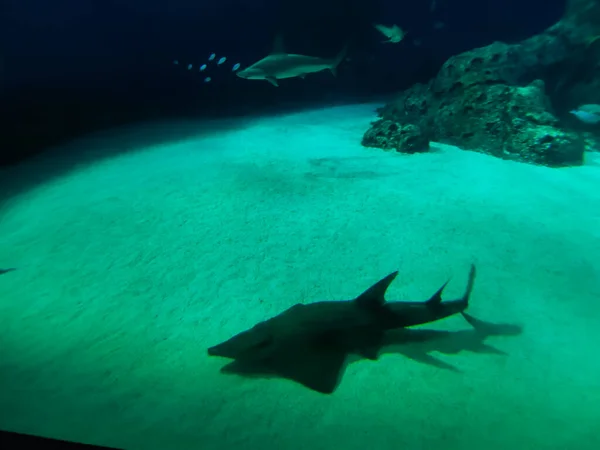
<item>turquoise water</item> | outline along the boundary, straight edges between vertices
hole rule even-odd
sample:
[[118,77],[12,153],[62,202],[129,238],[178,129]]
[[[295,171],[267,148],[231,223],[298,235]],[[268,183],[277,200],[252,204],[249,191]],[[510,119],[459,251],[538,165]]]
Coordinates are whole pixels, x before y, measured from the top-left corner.
[[[594,429],[600,421],[600,366],[597,353],[600,330],[600,157],[590,154],[584,167],[556,169],[519,164],[438,144],[430,154],[404,155],[360,147],[360,138],[374,116],[375,105],[357,105],[226,122],[154,124],[92,136],[51,151],[25,166],[0,173],[3,185],[13,194],[0,213],[0,268],[18,268],[0,277],[0,429],[132,449],[400,449],[600,449],[600,439]],[[401,344],[384,352],[378,361],[359,360],[349,364],[335,394],[325,396],[282,378],[244,378],[219,373],[226,360],[208,357],[205,349],[299,302],[350,299],[393,270],[401,271],[387,294],[393,300],[425,300],[450,276],[446,298],[461,296],[471,262],[479,268],[469,312],[483,320],[523,328],[520,334],[492,336],[481,342],[460,316],[422,327],[446,332],[427,342]],[[75,148],[79,159],[67,156]]]

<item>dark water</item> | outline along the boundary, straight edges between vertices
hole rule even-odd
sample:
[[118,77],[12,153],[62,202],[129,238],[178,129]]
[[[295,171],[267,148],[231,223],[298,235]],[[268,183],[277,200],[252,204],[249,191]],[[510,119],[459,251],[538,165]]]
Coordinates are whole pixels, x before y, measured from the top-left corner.
[[[414,83],[427,81],[450,55],[498,40],[515,41],[539,32],[559,18],[564,7],[564,1],[524,0],[437,0],[433,13],[430,1],[397,2],[382,0],[225,0],[217,2],[190,0],[161,1],[155,0],[62,0],[49,3],[42,0],[4,0],[0,17],[0,52],[2,89],[1,118],[4,129],[0,143],[0,163],[19,161],[47,146],[85,132],[142,120],[179,116],[223,116],[247,114],[299,101],[311,104],[335,101],[362,100],[404,89]],[[284,89],[273,89],[268,83],[246,82],[224,71],[214,75],[210,84],[205,86],[196,70],[212,52],[226,56],[229,63],[239,62],[243,68],[268,54],[276,33],[283,34],[288,51],[316,56],[331,57],[345,44],[349,45],[349,58],[334,81],[326,74],[319,74],[316,83],[291,83]],[[398,23],[409,33],[399,45],[381,45],[381,36],[372,29],[373,22]],[[184,69],[191,62],[195,69],[189,73]],[[179,60],[182,65],[173,68],[172,60]]]
[[[561,18],[564,1],[522,0],[223,0],[219,1],[165,0],[4,0],[0,12],[1,103],[0,168],[0,430],[133,449],[398,449],[597,449],[599,440],[593,428],[600,420],[599,364],[595,354],[598,339],[600,162],[595,152],[582,166],[556,169],[516,163],[436,143],[426,154],[408,155],[363,148],[359,142],[378,106],[413,84],[430,80],[448,57],[495,41],[516,42],[540,32]],[[471,263],[478,267],[469,311],[475,319],[457,317],[399,335],[375,362],[361,347],[346,364],[336,392],[327,396],[273,374],[235,377],[218,372],[225,362],[207,356],[206,349],[298,303],[352,298],[393,270],[400,270],[387,300],[425,301],[448,279],[444,300],[463,295]],[[235,74],[268,55],[278,34],[289,52],[330,59],[346,45],[348,52],[335,77],[327,70],[299,79],[282,79],[277,87],[264,80],[243,79]],[[308,358],[314,347],[302,341],[277,354],[281,363],[314,377],[313,366],[328,366],[332,352]],[[373,23],[399,24],[407,33],[399,44],[384,44]]]

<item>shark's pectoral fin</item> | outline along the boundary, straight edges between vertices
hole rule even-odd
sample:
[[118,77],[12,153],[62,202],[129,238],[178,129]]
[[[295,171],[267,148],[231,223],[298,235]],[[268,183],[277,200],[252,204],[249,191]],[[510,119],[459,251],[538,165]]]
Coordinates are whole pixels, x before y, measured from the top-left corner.
[[279,86],[277,81],[276,78],[275,78],[271,76],[269,76],[265,77],[265,79],[274,86],[277,87]]
[[311,389],[324,394],[329,394],[333,393],[340,382],[342,374],[344,370],[347,353],[336,349],[328,349],[314,352],[305,362],[300,369],[295,372],[288,374],[287,378],[298,382]]
[[376,309],[382,306],[385,302],[385,293],[389,286],[398,274],[397,270],[379,281],[356,298],[356,302],[360,308],[371,309]]
[[278,349],[267,358],[256,360],[236,360],[222,368],[223,373],[235,374],[247,377],[257,376],[280,377],[296,382],[312,390],[325,394],[332,394],[340,382],[344,370],[348,353],[344,348],[332,342],[323,344],[320,340],[305,336],[301,336],[286,342],[284,346]]

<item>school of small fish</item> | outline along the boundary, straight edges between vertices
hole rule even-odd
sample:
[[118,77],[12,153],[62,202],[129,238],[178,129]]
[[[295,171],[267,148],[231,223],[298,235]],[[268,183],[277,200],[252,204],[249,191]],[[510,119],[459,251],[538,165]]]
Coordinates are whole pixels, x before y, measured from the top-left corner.
[[[221,66],[227,61],[227,57],[224,56],[219,58],[216,62],[216,66]],[[207,70],[209,66],[205,63],[199,65],[198,70],[199,72],[203,72]],[[217,56],[216,53],[211,53],[206,60],[209,62],[214,62]],[[240,63],[236,63],[232,65],[231,70],[232,72],[236,72],[240,67]],[[207,76],[203,79],[204,83],[209,83],[213,79],[209,76]],[[186,65],[188,71],[193,69],[194,65],[190,63]],[[175,59],[173,62],[174,65],[179,65],[179,60]]]
[[[404,40],[407,33],[404,29],[394,23],[390,26],[376,23],[372,25],[378,31],[387,38],[382,43],[388,43],[397,44]],[[207,59],[207,63],[198,64],[198,73],[210,72],[210,62],[214,66],[223,66],[227,61],[227,57],[222,56],[217,59],[217,53],[211,53]],[[572,113],[582,121],[588,123],[592,123],[600,119],[600,115],[596,113],[590,113],[586,111],[572,111]],[[241,66],[240,63],[236,63],[231,66],[231,71],[241,78],[254,79],[260,79],[255,76],[254,78],[246,73],[257,64],[268,58],[267,57],[242,71],[238,72]],[[444,0],[430,0],[430,5],[429,9],[432,14],[438,9],[439,3],[446,1]],[[441,21],[433,22],[433,28],[438,30],[444,28],[445,24]],[[412,43],[416,46],[422,45],[421,39],[415,37]],[[272,77],[266,77],[268,81],[277,86],[276,78]],[[186,65],[188,72],[195,68],[193,62]],[[203,79],[204,83],[210,83],[212,79],[208,74]],[[173,65],[179,65],[179,60],[174,60]]]

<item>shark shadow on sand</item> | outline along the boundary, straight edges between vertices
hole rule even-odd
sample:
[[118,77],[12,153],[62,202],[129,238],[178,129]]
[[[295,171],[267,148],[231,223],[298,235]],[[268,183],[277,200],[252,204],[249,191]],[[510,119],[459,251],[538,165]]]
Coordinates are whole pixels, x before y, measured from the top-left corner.
[[487,354],[507,356],[507,353],[487,343],[489,337],[511,337],[520,335],[523,331],[522,326],[513,324],[488,322],[478,319],[463,311],[462,315],[472,327],[472,329],[456,331],[446,331],[422,329],[403,329],[395,330],[389,333],[384,346],[379,354],[386,354],[390,353],[399,354],[415,361],[443,369],[460,372],[456,367],[432,355],[433,352],[448,355],[454,355],[464,352],[479,354]]
[[[316,345],[300,337],[294,342],[289,342],[287,347],[264,360],[235,360],[222,368],[220,372],[251,378],[281,378],[296,382],[312,390],[326,394],[332,394],[339,385],[348,365],[363,359],[376,360],[382,354],[400,354],[415,361],[443,369],[460,372],[456,367],[432,355],[432,353],[453,354],[464,352],[505,355],[506,353],[486,343],[488,338],[498,336],[515,336],[521,334],[522,330],[520,326],[509,324],[496,324],[484,321],[462,313],[474,329],[457,331],[442,331],[422,329],[400,329],[387,332],[383,340],[375,345],[372,341],[374,337],[364,330],[353,333],[353,338],[340,345],[340,341],[335,345],[328,346]],[[372,354],[366,354],[359,349],[371,348]]]

